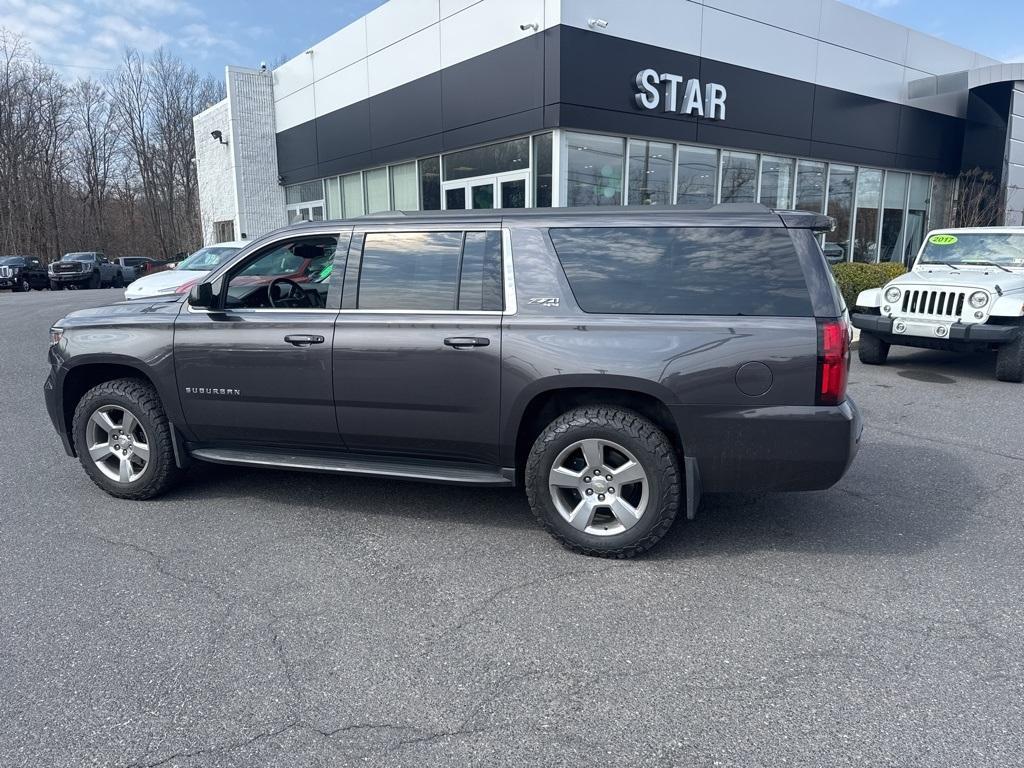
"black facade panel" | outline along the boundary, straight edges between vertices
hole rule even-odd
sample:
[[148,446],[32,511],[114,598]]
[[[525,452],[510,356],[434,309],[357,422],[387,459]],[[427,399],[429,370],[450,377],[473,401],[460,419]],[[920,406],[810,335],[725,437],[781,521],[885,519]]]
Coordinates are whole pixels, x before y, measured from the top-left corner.
[[544,126],[544,109],[538,108],[485,122],[467,126],[454,130],[446,131],[443,135],[443,150],[448,151],[511,137],[519,134],[542,130]]
[[896,154],[894,153],[822,142],[811,142],[810,154],[813,158],[857,165],[866,165],[888,167],[896,167]]
[[369,102],[370,148],[374,150],[442,132],[441,89],[442,78],[441,73],[434,73],[370,98]]
[[726,85],[728,91],[726,121],[704,121],[701,125],[723,125],[735,129],[810,141],[812,134],[812,120],[814,111],[815,85],[725,63],[704,59],[701,64],[700,77],[702,83],[718,83]]
[[902,155],[931,158],[947,164],[948,170],[953,171],[959,165],[959,157],[963,141],[964,122],[956,117],[943,115],[912,107],[903,106],[901,116],[897,152]]
[[439,154],[443,149],[442,133],[419,138],[386,147],[374,148],[371,153],[371,164],[378,165],[400,161],[405,161],[432,154]]
[[317,118],[317,162],[324,164],[339,158],[351,156],[360,153],[368,152],[371,148],[370,101],[361,101],[348,107],[332,112]]
[[653,116],[640,112],[613,111],[568,104],[561,104],[559,112],[559,127],[605,133],[619,133],[688,142],[697,141],[697,122],[692,119],[668,115],[663,117],[658,115]]
[[367,168],[374,163],[371,152],[362,152],[356,154],[334,159],[326,162],[318,164],[317,169],[316,177],[338,175]]
[[1013,86],[1009,81],[978,87],[971,90],[969,96],[961,164],[962,170],[968,171],[979,168],[995,175],[997,179],[1001,179]]
[[441,74],[442,85],[439,103],[442,115],[443,130],[449,131],[544,107],[544,84],[545,44],[544,35],[536,34],[499,48],[484,56],[479,56],[444,69]]
[[797,138],[784,135],[745,130],[730,126],[726,120],[726,124],[719,122],[702,122],[697,125],[697,142],[704,144],[709,144],[761,152],[803,156],[809,156],[811,143],[808,138]]
[[821,86],[815,86],[812,135],[812,141],[895,154],[898,150],[901,105],[870,98]]
[[[560,42],[560,102],[564,104],[649,116],[655,114],[639,110],[634,100],[634,77],[645,67],[686,77],[699,77],[700,61],[696,56],[570,27],[562,26]],[[670,118],[687,119],[669,114]]]
[[315,121],[310,121],[277,133],[276,138],[279,173],[291,184],[292,174],[303,168],[316,165],[317,138]]
[[561,26],[547,28],[543,33],[544,41],[544,100],[545,105],[555,104],[561,101],[560,76],[561,46]]
[[286,172],[279,167],[279,174],[284,180],[284,184],[288,185],[316,179],[320,177],[319,166],[315,164],[291,169]]

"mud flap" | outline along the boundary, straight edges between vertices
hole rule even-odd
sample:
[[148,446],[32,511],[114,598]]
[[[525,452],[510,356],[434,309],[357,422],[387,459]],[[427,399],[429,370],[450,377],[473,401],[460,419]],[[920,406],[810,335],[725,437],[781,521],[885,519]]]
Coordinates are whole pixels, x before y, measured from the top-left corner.
[[685,483],[686,505],[686,516],[688,520],[694,519],[699,507],[702,495],[702,490],[698,464],[696,459],[691,457],[684,457]]

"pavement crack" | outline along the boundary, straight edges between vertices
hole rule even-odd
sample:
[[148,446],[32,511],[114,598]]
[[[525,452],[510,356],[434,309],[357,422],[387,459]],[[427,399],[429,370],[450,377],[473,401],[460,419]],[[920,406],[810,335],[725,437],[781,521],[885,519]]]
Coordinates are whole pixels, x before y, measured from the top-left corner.
[[294,728],[303,726],[298,721],[291,721],[281,726],[267,731],[262,731],[244,739],[217,745],[211,745],[194,750],[177,752],[154,761],[146,762],[145,757],[134,760],[126,764],[123,768],[157,768],[176,760],[185,759],[192,759],[211,754],[221,754],[244,748],[260,741],[280,735]]

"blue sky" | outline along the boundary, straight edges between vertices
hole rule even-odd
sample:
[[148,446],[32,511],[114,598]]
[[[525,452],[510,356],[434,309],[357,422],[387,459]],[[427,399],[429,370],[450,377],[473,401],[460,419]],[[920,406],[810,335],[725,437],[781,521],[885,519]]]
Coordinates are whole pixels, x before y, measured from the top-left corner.
[[[262,60],[272,64],[282,56],[290,58],[380,4],[382,0],[181,0],[0,0],[0,25],[28,37],[36,52],[47,62],[60,67],[69,75],[103,75],[119,58],[126,45],[148,52],[164,44],[205,72],[221,77],[225,63],[255,66]],[[1024,60],[1024,3],[1016,0],[848,0],[851,4],[964,46],[1004,60]]]

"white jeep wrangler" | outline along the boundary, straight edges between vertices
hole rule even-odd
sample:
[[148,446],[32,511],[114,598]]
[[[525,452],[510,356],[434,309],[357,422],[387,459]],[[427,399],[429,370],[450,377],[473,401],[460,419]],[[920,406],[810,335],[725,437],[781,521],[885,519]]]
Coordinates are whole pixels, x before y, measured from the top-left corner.
[[851,323],[861,330],[859,357],[864,364],[880,365],[885,363],[891,344],[957,351],[966,351],[980,348],[997,350],[997,378],[1002,381],[1021,382],[1024,378],[1024,227],[937,230],[929,233],[910,272],[891,281],[881,288],[860,292]]

